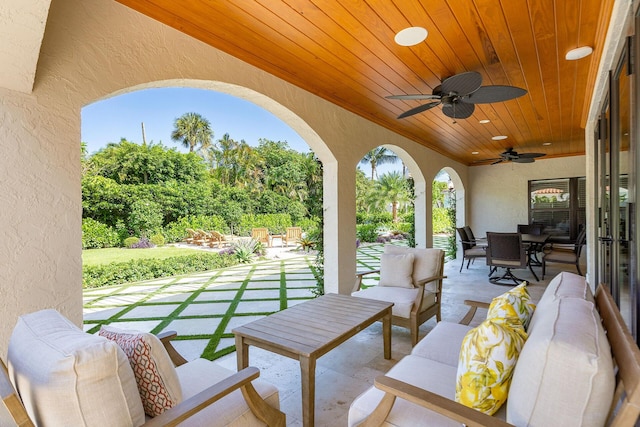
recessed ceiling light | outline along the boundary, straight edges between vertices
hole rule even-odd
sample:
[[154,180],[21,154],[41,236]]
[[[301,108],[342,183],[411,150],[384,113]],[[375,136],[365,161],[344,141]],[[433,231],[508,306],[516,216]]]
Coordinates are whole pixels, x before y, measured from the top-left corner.
[[480,125],[481,124],[485,124],[490,123],[490,120],[488,119],[482,119],[484,120],[479,120]]
[[545,142],[541,145],[545,146],[549,146],[553,144],[550,142]]
[[565,58],[567,60],[576,60],[589,56],[593,51],[593,49],[589,46],[582,46],[584,47],[580,47],[573,49],[566,53]]
[[493,140],[502,140],[507,139],[507,136],[501,135],[497,136],[493,136],[492,139]]
[[478,151],[474,151],[470,154],[475,155],[479,154],[479,152]]
[[404,29],[397,33],[394,39],[397,44],[403,46],[412,46],[420,43],[427,38],[428,32],[425,28],[421,27],[410,27]]

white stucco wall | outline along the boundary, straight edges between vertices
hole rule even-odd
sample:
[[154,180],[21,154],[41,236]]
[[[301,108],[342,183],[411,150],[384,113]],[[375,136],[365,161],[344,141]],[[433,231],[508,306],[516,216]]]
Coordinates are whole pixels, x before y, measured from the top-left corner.
[[156,86],[187,86],[213,88],[246,98],[272,111],[301,134],[325,164],[325,219],[326,247],[325,270],[327,291],[348,293],[353,285],[355,272],[355,169],[362,156],[373,147],[386,144],[396,147],[417,180],[417,223],[424,227],[416,239],[422,246],[431,243],[431,180],[442,167],[453,167],[465,182],[467,168],[272,76],[141,15],[111,0],[54,0],[51,4],[32,95],[0,89],[0,204],[0,228],[3,238],[0,244],[0,308],[3,312],[0,327],[0,355],[6,354],[8,338],[19,314],[53,306],[79,325],[82,319],[81,270],[80,114],[82,107],[97,100],[137,88]]
[[469,205],[473,207],[468,223],[477,235],[484,235],[487,231],[504,232],[515,232],[518,224],[528,224],[528,180],[543,179],[577,177],[585,176],[586,160],[584,156],[569,157],[546,159],[541,159],[529,164],[507,163],[469,168],[469,186],[467,190],[467,200]]

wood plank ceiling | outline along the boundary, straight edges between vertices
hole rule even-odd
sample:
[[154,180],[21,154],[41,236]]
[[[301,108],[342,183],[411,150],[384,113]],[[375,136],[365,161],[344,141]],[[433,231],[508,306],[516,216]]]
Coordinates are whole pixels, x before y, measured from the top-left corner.
[[[357,114],[460,162],[470,165],[481,164],[480,159],[494,158],[507,148],[545,153],[547,158],[584,154],[584,124],[614,0],[244,0],[222,1],[116,0],[121,3]],[[386,99],[391,94],[430,93],[445,78],[465,71],[478,71],[483,79],[483,85],[510,85],[527,89],[527,95],[510,101],[477,105],[471,118],[454,120],[444,115],[439,107],[402,119],[396,119],[402,112],[430,101]],[[397,32],[413,25],[428,29],[428,38],[423,42],[407,48],[393,42]],[[576,61],[565,61],[566,52],[578,46],[592,46],[593,55]],[[506,140],[494,141],[492,136],[506,135]],[[486,119],[491,120],[486,125],[478,122]]]

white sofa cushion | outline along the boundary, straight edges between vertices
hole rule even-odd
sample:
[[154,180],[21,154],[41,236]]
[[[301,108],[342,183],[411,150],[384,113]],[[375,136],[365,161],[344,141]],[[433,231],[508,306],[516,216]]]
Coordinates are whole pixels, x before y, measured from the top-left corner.
[[425,358],[457,368],[459,360],[459,355],[462,342],[465,336],[472,328],[466,325],[444,321],[441,321],[421,340],[416,345],[410,354]]
[[538,303],[531,320],[528,331],[534,329],[539,317],[547,317],[546,308],[552,305],[551,303],[559,299],[566,298],[578,298],[595,304],[595,300],[589,285],[584,277],[574,273],[566,272],[561,272],[550,281]]
[[[206,426],[210,427],[225,426],[265,426],[251,412],[244,399],[240,390],[236,390],[212,405],[204,409],[188,419],[184,424],[188,426]],[[179,380],[182,387],[184,399],[188,399],[208,387],[234,374],[234,372],[206,359],[197,359],[176,368]],[[256,390],[270,406],[280,409],[278,389],[272,385],[258,379],[251,382]]]
[[603,426],[614,394],[615,381],[610,346],[593,303],[579,298],[559,298],[553,301],[538,305],[535,315],[544,313],[529,330],[529,337],[521,353],[515,369],[507,403],[507,421],[518,426]]
[[[393,302],[392,315],[405,318],[409,318],[415,300],[421,288],[410,288],[392,287],[375,286],[352,293],[351,295],[357,297],[366,298],[388,302]],[[431,299],[435,302],[435,296]]]
[[[403,358],[385,375],[394,378],[453,400],[455,395],[455,380],[457,368],[418,356],[408,355]],[[398,398],[393,407],[383,426],[399,426],[460,427],[460,423],[427,409]],[[360,422],[373,411],[383,397],[384,393],[375,387],[371,387],[355,399],[351,405],[348,418],[348,427],[354,426]],[[505,420],[504,406],[493,416]]]
[[54,426],[138,426],[144,423],[145,419],[134,376],[126,356],[115,343],[102,337],[85,333],[56,311],[49,309],[21,316],[11,335],[8,352],[8,368],[10,376],[30,416],[37,425]]

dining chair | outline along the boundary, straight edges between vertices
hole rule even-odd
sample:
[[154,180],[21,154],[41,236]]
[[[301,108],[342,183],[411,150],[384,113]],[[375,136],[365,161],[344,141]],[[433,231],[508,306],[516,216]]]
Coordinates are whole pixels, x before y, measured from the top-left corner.
[[556,248],[552,248],[551,251],[544,254],[542,260],[542,278],[544,279],[546,268],[546,262],[554,263],[575,264],[578,274],[583,275],[580,268],[580,260],[582,249],[586,240],[586,230],[584,227],[580,232],[575,242],[573,249]]
[[497,274],[490,277],[489,281],[494,284],[505,285],[509,285],[509,283],[501,283],[505,280],[510,280],[518,286],[524,280],[517,277],[512,273],[511,269],[518,269],[527,268],[528,264],[528,256],[522,242],[522,235],[519,233],[507,233],[487,232],[487,246],[486,253],[487,263],[491,268],[490,275],[496,273],[499,267],[506,269],[502,275]]
[[476,242],[470,240],[466,233],[465,228],[461,227],[456,229],[460,238],[461,243],[463,251],[463,257],[460,269],[460,273],[464,265],[464,261],[467,260],[467,270],[471,262],[477,258],[486,258],[486,251],[484,247],[477,246]]

